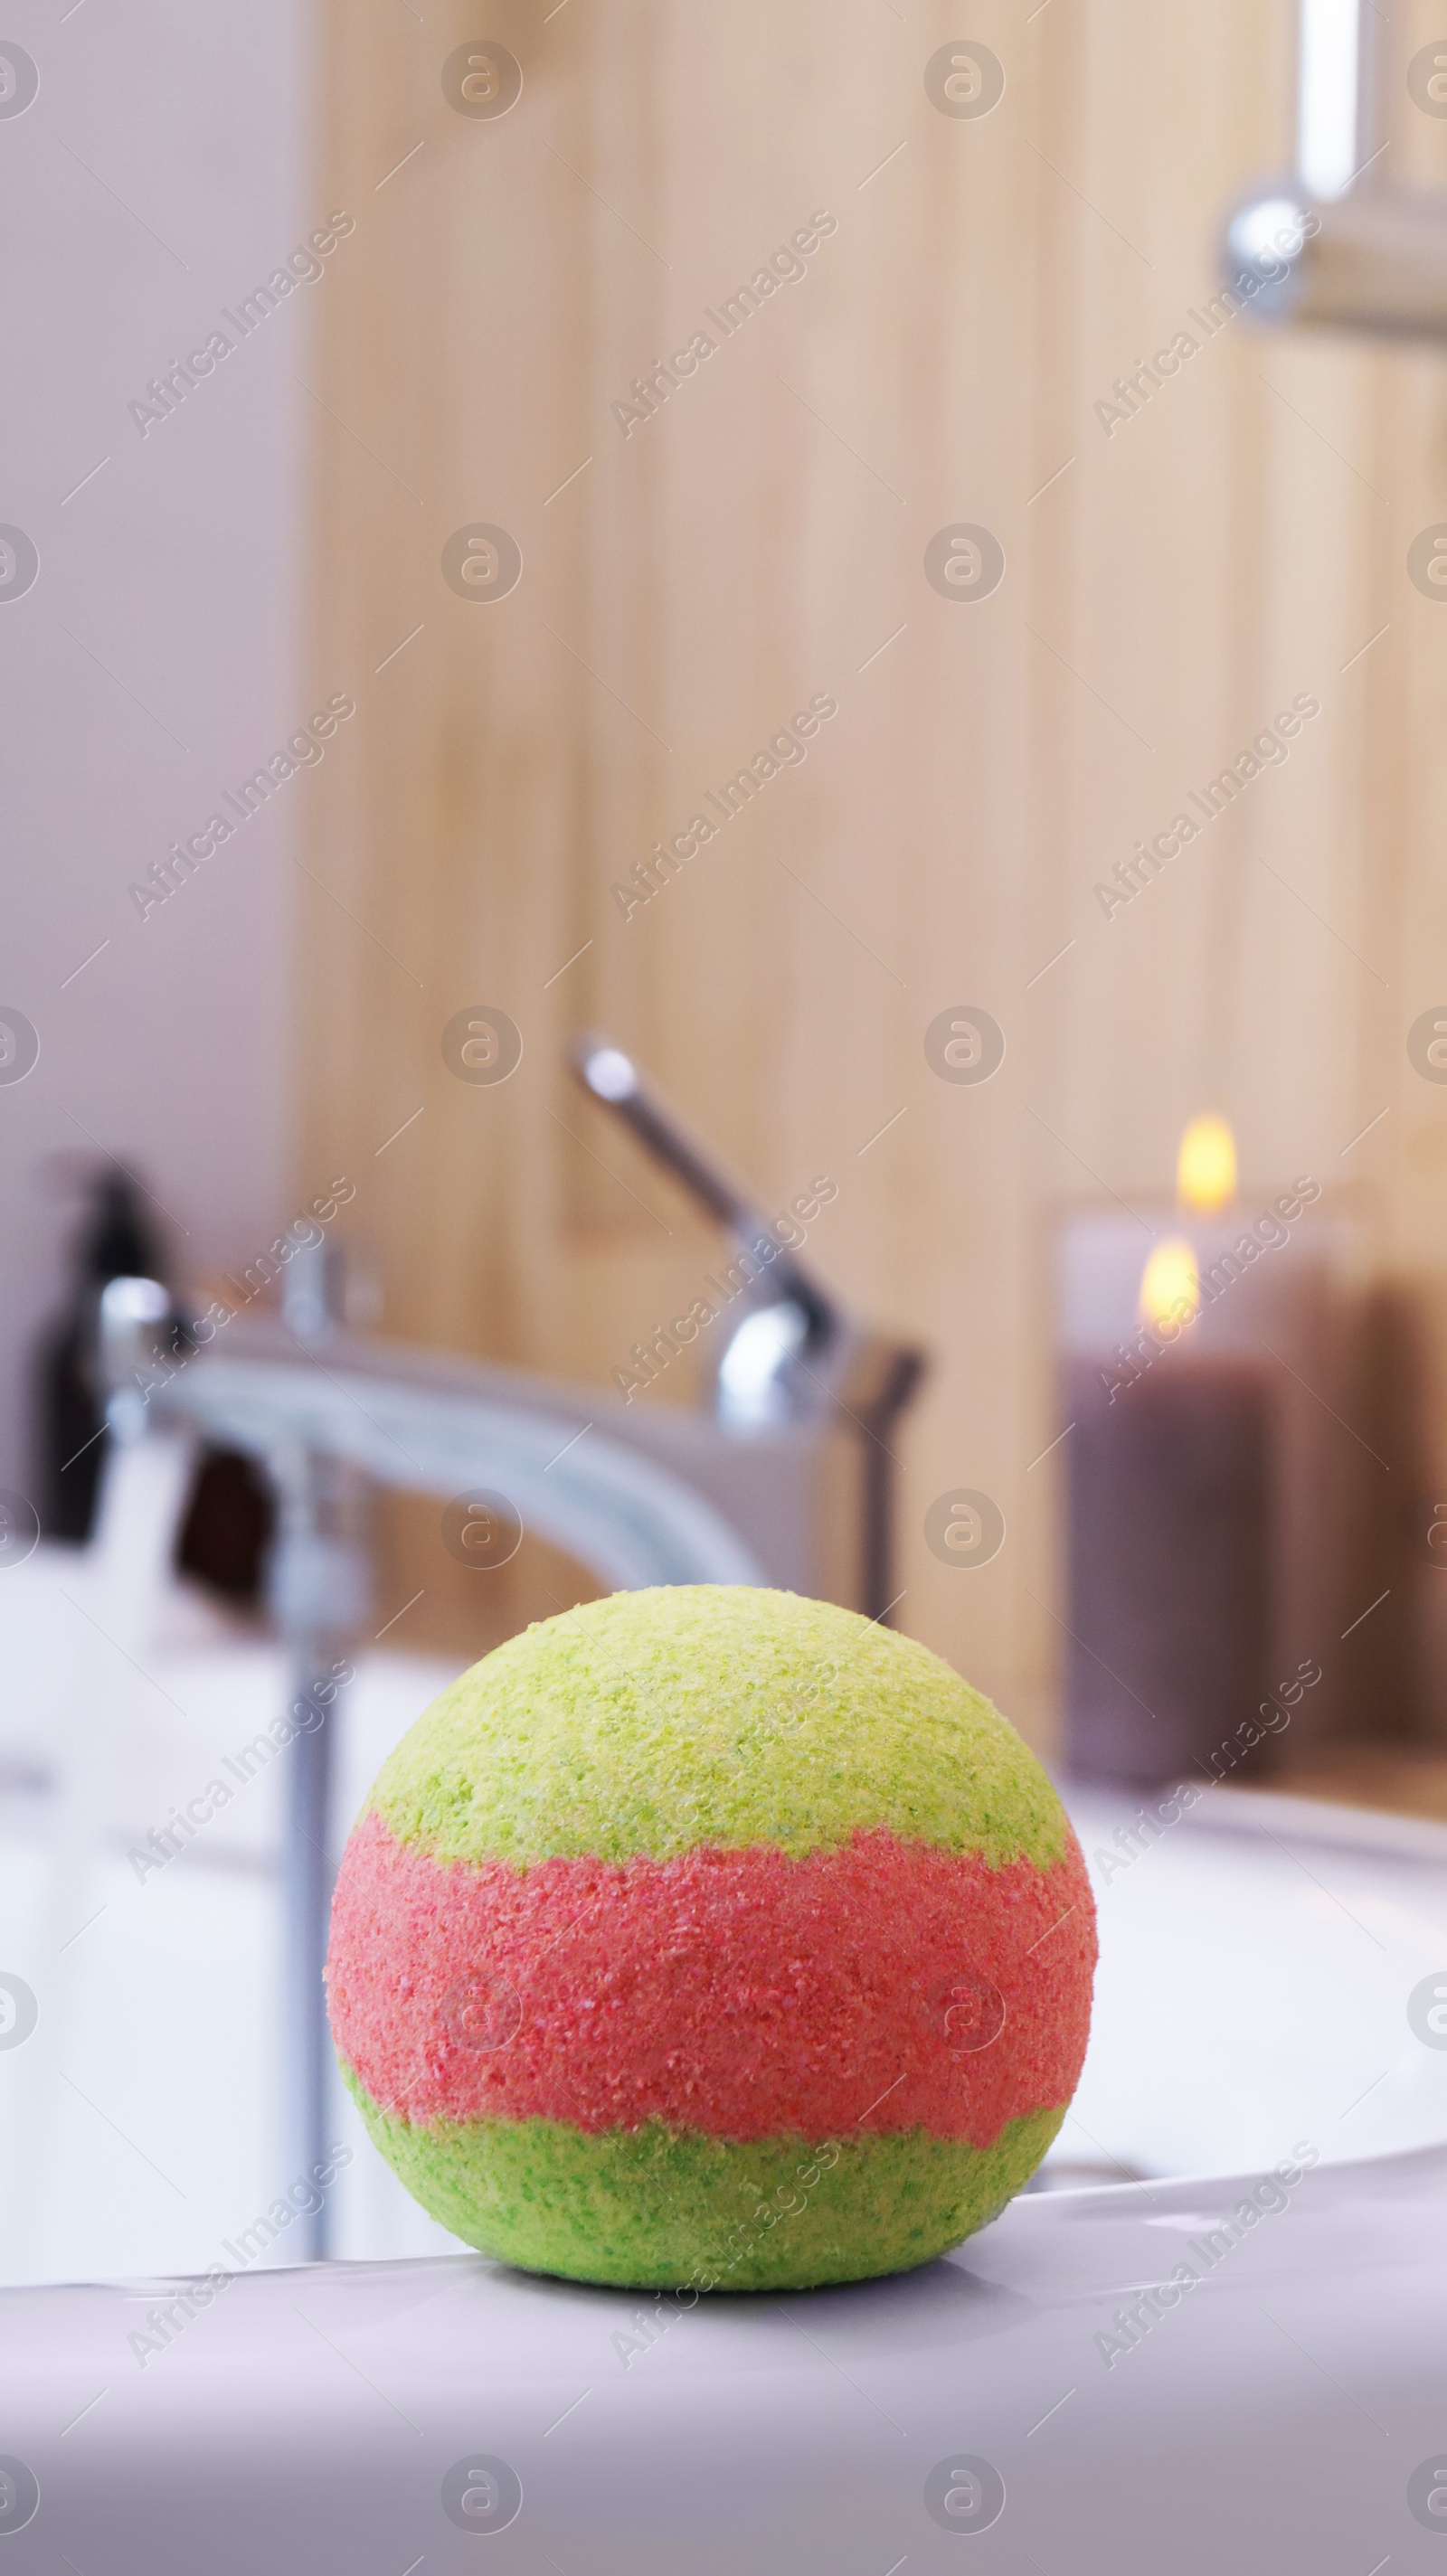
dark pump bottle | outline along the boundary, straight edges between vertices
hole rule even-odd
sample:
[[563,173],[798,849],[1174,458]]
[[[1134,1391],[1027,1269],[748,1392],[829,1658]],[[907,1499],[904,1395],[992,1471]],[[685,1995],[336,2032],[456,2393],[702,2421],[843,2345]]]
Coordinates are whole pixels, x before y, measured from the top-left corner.
[[108,1171],[91,1177],[89,1203],[75,1246],[71,1293],[65,1314],[43,1334],[38,1353],[39,1511],[45,1537],[81,1542],[90,1535],[105,1448],[104,1403],[96,1368],[99,1301],[102,1289],[115,1277],[138,1276],[166,1279],[165,1248],[134,1183],[125,1173]]
[[[97,1358],[101,1290],[115,1277],[138,1276],[168,1281],[169,1265],[165,1244],[134,1181],[124,1172],[107,1171],[91,1176],[87,1211],[75,1244],[72,1287],[67,1309],[41,1338],[37,1354],[38,1501],[43,1534],[51,1539],[84,1543],[93,1528],[101,1470],[108,1444]],[[271,1494],[249,1458],[235,1450],[203,1449],[176,1553],[177,1568],[199,1578],[239,1607],[252,1607],[259,1598],[262,1564],[271,1533]]]

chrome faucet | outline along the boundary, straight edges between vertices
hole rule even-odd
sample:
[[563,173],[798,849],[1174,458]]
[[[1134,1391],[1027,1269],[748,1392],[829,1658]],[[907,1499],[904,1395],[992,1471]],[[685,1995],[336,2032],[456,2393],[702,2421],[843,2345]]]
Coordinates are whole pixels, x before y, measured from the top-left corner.
[[[1397,184],[1381,168],[1388,144],[1378,130],[1388,95],[1390,27],[1378,0],[1298,0],[1296,167],[1280,179],[1258,184],[1228,217],[1223,248],[1226,280],[1260,321],[1330,326],[1394,337],[1447,339],[1447,192]],[[1447,105],[1447,42],[1444,38],[1438,67],[1424,66],[1425,78],[1442,83],[1433,94]]]

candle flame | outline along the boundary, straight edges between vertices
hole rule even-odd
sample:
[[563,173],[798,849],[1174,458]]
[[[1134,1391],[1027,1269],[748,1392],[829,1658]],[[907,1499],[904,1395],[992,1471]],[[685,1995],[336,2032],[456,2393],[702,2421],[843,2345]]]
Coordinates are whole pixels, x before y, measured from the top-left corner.
[[1177,1193],[1180,1206],[1198,1214],[1214,1214],[1229,1205],[1237,1194],[1237,1156],[1232,1128],[1218,1113],[1205,1112],[1192,1119],[1184,1131],[1178,1155]]
[[1172,1238],[1158,1245],[1149,1256],[1142,1279],[1139,1300],[1139,1318],[1147,1327],[1154,1328],[1173,1321],[1179,1324],[1199,1309],[1200,1297],[1199,1272],[1193,1247],[1183,1238]]

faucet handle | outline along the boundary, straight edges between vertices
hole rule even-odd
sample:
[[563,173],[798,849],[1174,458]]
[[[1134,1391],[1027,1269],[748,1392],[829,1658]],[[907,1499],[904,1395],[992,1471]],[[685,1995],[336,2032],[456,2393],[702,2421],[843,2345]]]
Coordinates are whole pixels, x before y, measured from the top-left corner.
[[[583,1087],[626,1126],[656,1162],[672,1174],[711,1218],[728,1228],[742,1250],[772,1231],[765,1216],[702,1150],[652,1092],[632,1060],[608,1039],[592,1035],[579,1041],[572,1052],[573,1069]],[[767,1290],[751,1304],[791,1302],[801,1310],[806,1322],[811,1350],[836,1340],[843,1327],[843,1317],[835,1302],[787,1250],[779,1248],[770,1261]]]
[[753,1212],[741,1195],[649,1091],[633,1060],[606,1038],[589,1036],[578,1042],[572,1053],[573,1070],[586,1090],[625,1124],[654,1159],[669,1170],[710,1216],[736,1230],[750,1223]]
[[653,1158],[677,1178],[709,1216],[729,1228],[738,1250],[738,1282],[726,1299],[738,1303],[736,1322],[724,1341],[715,1372],[715,1406],[720,1419],[735,1429],[759,1429],[790,1420],[820,1420],[843,1412],[873,1436],[873,1424],[890,1420],[908,1402],[925,1364],[922,1352],[861,1329],[779,1241],[765,1217],[694,1142],[650,1090],[634,1061],[610,1040],[598,1035],[583,1037],[572,1051],[573,1068],[584,1088],[624,1123]]

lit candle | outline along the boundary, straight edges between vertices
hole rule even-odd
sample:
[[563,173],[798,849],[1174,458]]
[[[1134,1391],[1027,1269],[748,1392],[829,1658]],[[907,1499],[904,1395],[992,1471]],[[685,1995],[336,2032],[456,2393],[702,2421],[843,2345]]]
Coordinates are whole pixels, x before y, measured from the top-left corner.
[[[1273,1691],[1282,1653],[1310,1654],[1323,1566],[1303,1566],[1291,1533],[1322,1474],[1320,1435],[1309,1414],[1311,1321],[1331,1292],[1321,1234],[1307,1214],[1322,1194],[1311,1175],[1260,1203],[1240,1205],[1235,1142],[1225,1119],[1211,1112],[1191,1120],[1180,1143],[1175,1210],[1075,1212],[1062,1237],[1061,1335],[1069,1541],[1065,1706],[1067,1763],[1075,1773],[1145,1782],[1220,1772],[1219,1750]],[[1318,1491],[1318,1532],[1332,1521],[1331,1495]]]

